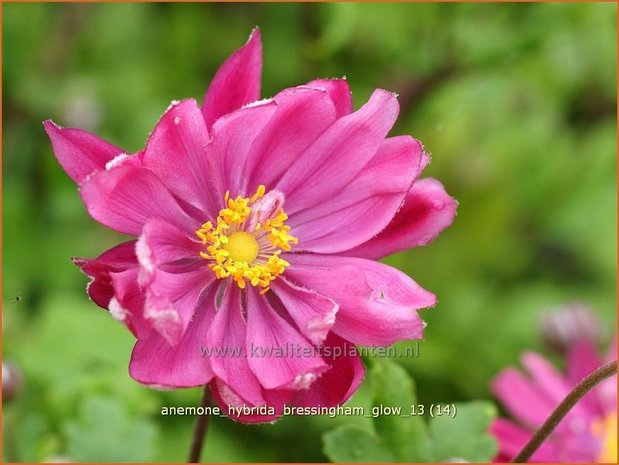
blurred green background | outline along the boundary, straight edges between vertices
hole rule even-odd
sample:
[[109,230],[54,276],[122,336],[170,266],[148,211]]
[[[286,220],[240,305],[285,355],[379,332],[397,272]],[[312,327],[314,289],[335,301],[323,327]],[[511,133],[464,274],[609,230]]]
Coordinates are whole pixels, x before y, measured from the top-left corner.
[[[428,247],[405,252],[387,260],[439,295],[439,306],[422,314],[429,324],[418,359],[397,360],[414,376],[423,403],[489,398],[488,382],[504,366],[515,363],[524,349],[543,350],[538,332],[541,311],[575,299],[592,305],[610,330],[615,327],[616,257],[616,5],[603,4],[3,4],[3,357],[15,363],[24,376],[23,391],[3,408],[3,460],[160,461],[185,460],[193,418],[160,416],[160,405],[196,406],[200,395],[197,389],[162,393],[142,387],[128,377],[127,365],[133,340],[129,332],[88,300],[84,288],[87,280],[70,261],[71,256],[95,256],[122,239],[87,217],[74,185],[55,161],[40,122],[50,117],[60,124],[91,130],[130,152],[140,149],[152,127],[172,99],[201,97],[218,65],[246,39],[253,25],[261,25],[264,45],[264,96],[318,77],[348,77],[358,107],[376,86],[399,92],[402,111],[395,133],[413,134],[434,157],[425,175],[437,177],[460,203],[456,223]],[[210,461],[324,461],[320,435],[342,423],[367,420],[344,418],[287,418],[275,425],[245,426],[217,417],[212,423],[204,456]],[[351,402],[362,405],[368,398],[366,384]]]

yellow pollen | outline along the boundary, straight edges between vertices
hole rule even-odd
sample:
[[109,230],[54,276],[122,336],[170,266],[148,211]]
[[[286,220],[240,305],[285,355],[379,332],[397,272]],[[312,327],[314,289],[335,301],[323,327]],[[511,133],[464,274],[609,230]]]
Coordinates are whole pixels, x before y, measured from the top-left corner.
[[196,235],[205,247],[200,253],[201,257],[209,262],[208,266],[212,269],[218,279],[232,278],[242,290],[248,283],[255,287],[262,287],[261,294],[268,292],[271,282],[284,272],[289,263],[280,257],[281,251],[290,251],[293,244],[297,244],[297,238],[289,234],[291,227],[284,224],[288,217],[281,208],[274,212],[272,216],[261,223],[249,225],[252,206],[256,201],[264,196],[266,191],[265,186],[260,185],[253,196],[231,198],[229,192],[225,192],[224,201],[226,208],[221,209],[215,222],[207,221],[196,231]]
[[227,237],[227,242],[221,247],[229,253],[229,258],[235,261],[241,261],[250,264],[254,261],[258,254],[259,250],[259,245],[254,236],[248,232],[242,231],[237,231]]
[[595,421],[592,425],[593,434],[601,439],[602,448],[597,461],[599,463],[617,463],[617,415],[614,413],[609,413],[601,420]]

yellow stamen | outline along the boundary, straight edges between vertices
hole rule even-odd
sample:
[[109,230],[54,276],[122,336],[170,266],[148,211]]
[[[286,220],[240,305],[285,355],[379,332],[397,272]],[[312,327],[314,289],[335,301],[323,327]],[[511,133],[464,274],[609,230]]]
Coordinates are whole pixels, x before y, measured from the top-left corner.
[[210,262],[208,266],[212,269],[218,279],[232,278],[242,290],[246,287],[246,280],[254,287],[262,287],[261,295],[269,291],[271,282],[284,272],[289,263],[280,257],[281,251],[291,251],[291,244],[297,244],[297,238],[289,234],[290,227],[284,224],[288,217],[281,209],[263,223],[258,223],[252,228],[245,224],[250,215],[252,206],[258,199],[264,196],[266,190],[264,185],[260,185],[253,196],[231,198],[228,190],[224,197],[225,208],[221,209],[215,223],[207,220],[195,233],[207,250],[200,251],[200,256]]

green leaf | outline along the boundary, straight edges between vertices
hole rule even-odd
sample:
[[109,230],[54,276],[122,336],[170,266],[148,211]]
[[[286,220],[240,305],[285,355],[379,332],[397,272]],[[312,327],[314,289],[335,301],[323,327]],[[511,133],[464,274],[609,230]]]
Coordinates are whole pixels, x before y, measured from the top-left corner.
[[323,435],[324,452],[332,462],[391,462],[395,460],[394,456],[382,443],[381,439],[361,427],[353,425],[344,425]]
[[431,450],[433,457],[433,461],[439,462],[456,461],[481,462],[490,462],[497,453],[497,444],[493,437],[488,433],[488,429],[496,414],[496,409],[490,402],[482,401],[474,401],[467,403],[456,404],[456,413],[454,417],[446,415],[434,417],[430,422]]
[[487,431],[496,414],[495,406],[488,402],[479,401],[457,404],[453,417],[446,414],[440,415],[434,409],[434,417],[430,419],[430,406],[425,404],[421,415],[412,416],[412,406],[417,406],[415,383],[403,367],[387,359],[373,359],[369,376],[373,399],[372,412],[375,435],[359,426],[347,425],[323,435],[324,453],[334,462],[381,461],[416,462],[444,462],[453,461],[488,462],[496,455],[497,447],[495,440]]
[[66,431],[68,442],[68,453],[72,460],[78,462],[144,462],[152,460],[154,456],[156,435],[155,427],[151,423],[131,417],[120,402],[111,398],[96,397],[87,399],[83,405],[78,420],[67,424]]
[[422,462],[428,460],[427,439],[424,422],[422,416],[411,416],[411,406],[417,403],[416,388],[413,380],[401,366],[386,359],[374,360],[370,375],[373,397],[373,405],[375,409],[394,408],[401,409],[399,414],[392,413],[377,416],[373,422],[377,433],[383,440],[385,444],[400,461]]

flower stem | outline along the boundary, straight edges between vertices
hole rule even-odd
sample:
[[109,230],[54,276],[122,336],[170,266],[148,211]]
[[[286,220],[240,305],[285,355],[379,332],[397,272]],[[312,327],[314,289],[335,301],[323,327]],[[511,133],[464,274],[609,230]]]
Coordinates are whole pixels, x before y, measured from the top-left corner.
[[[200,458],[203,445],[205,441],[210,415],[205,414],[201,415],[197,415],[195,427],[188,459],[188,463],[200,463]],[[206,410],[211,404],[212,398],[208,383],[206,384],[202,395],[201,406]]]
[[560,422],[581,398],[603,380],[617,373],[617,359],[604,365],[596,370],[581,381],[575,387],[564,399],[545,422],[538,430],[517,456],[511,461],[514,463],[523,463],[528,461],[538,448],[548,437]]

